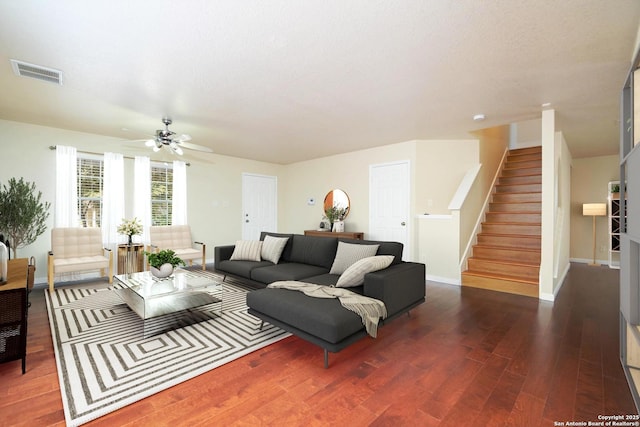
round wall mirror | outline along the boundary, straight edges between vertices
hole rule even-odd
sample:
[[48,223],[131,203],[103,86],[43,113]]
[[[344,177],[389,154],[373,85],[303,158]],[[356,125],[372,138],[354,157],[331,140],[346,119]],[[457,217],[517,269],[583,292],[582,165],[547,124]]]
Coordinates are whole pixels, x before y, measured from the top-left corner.
[[346,218],[350,210],[350,201],[347,193],[340,189],[335,189],[328,192],[324,199],[324,212],[333,207],[340,209],[345,209],[346,211],[344,218]]

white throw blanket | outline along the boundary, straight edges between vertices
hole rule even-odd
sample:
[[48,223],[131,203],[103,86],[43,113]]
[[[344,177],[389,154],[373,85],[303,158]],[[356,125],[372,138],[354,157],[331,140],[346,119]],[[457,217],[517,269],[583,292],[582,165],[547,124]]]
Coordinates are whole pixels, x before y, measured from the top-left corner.
[[311,297],[322,298],[338,298],[343,307],[359,315],[366,330],[369,335],[374,338],[377,336],[377,327],[380,318],[386,318],[387,314],[386,307],[382,301],[361,295],[343,288],[339,288],[296,281],[278,281],[268,285],[269,288],[279,288],[299,291]]

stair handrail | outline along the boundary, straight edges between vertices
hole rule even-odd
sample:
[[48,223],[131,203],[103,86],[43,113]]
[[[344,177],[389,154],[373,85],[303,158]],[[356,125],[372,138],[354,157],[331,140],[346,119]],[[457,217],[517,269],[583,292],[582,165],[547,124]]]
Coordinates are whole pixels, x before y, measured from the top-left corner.
[[[467,262],[471,249],[477,240],[477,235],[484,219],[496,184],[505,165],[509,152],[509,148],[507,147],[504,152],[498,168],[496,170],[491,184],[488,188],[483,205],[478,214],[475,225],[467,238],[467,242],[459,260],[459,271],[461,272],[467,269]],[[478,167],[472,182],[467,189],[463,197],[459,196],[457,191],[449,206],[449,209],[460,210],[471,189],[473,183],[477,178],[480,168]],[[466,182],[464,178],[462,182]],[[457,197],[462,197],[461,200]],[[459,200],[462,202],[458,204]],[[458,189],[460,191],[460,185]]]

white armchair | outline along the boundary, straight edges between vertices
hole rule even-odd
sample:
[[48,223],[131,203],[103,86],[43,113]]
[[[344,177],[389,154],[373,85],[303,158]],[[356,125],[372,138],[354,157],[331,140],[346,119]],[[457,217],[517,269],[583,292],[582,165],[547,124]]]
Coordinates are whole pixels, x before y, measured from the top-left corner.
[[[206,245],[201,242],[192,242],[190,225],[174,225],[172,226],[150,226],[150,241],[152,250],[158,250],[169,249],[174,251],[178,257],[189,263],[189,265],[193,265],[193,260],[201,259],[202,270],[206,270]],[[194,249],[193,244],[201,245],[201,249]]]
[[48,255],[48,283],[50,292],[53,292],[55,274],[61,273],[100,270],[101,277],[105,276],[105,272],[108,268],[108,281],[112,284],[113,276],[113,256],[111,250],[103,248],[101,230],[97,228],[53,228],[51,232],[51,250]]

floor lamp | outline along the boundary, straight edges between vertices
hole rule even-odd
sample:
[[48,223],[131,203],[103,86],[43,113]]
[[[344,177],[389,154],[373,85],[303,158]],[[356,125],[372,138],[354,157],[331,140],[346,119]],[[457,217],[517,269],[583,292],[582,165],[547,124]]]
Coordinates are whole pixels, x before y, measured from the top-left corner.
[[593,240],[593,261],[588,265],[599,265],[596,262],[596,216],[606,216],[606,203],[587,203],[583,205],[583,216],[592,216],[592,220],[593,224],[592,228]]

